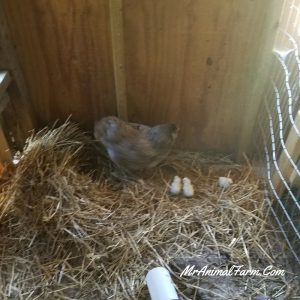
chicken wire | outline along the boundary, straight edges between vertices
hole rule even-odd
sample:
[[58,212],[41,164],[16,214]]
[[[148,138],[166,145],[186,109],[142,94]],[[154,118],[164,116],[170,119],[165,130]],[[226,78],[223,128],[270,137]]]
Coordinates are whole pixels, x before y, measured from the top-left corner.
[[[291,147],[287,145],[291,132],[293,133],[293,140],[296,146],[300,138],[300,130],[299,125],[295,121],[300,108],[300,24],[299,20],[300,14],[300,1],[286,1],[283,8],[285,16],[281,23],[273,51],[272,56],[272,71],[270,75],[268,89],[264,95],[264,104],[258,116],[262,137],[262,143],[258,145],[258,150],[264,155],[263,159],[265,167],[267,183],[266,198],[269,202],[271,211],[275,221],[280,229],[295,260],[300,264],[300,184],[292,184],[299,181],[300,175],[300,157],[294,154],[299,151],[291,151]],[[291,174],[286,171],[286,167],[294,173],[294,178],[291,182]]]

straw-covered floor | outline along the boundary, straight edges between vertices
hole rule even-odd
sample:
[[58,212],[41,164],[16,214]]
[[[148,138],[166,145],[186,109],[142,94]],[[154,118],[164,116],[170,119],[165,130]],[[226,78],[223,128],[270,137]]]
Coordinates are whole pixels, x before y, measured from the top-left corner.
[[[293,281],[295,276],[288,272],[288,266],[284,264],[284,256],[268,217],[268,210],[264,197],[263,184],[255,175],[250,165],[238,166],[223,158],[210,159],[200,154],[190,153],[174,153],[165,163],[141,180],[116,180],[112,167],[102,155],[97,156],[92,141],[73,124],[66,123],[57,129],[46,129],[32,136],[28,141],[10,178],[2,182],[0,198],[0,299],[150,299],[144,280],[146,272],[156,266],[165,266],[171,273],[182,299],[253,299],[258,295],[264,294],[276,299],[290,299],[297,294]],[[189,263],[199,268],[207,264],[211,268],[225,268],[234,265],[244,265],[245,269],[262,269],[270,264],[286,270],[286,276],[268,277],[263,276],[229,277],[180,277],[180,273]],[[195,186],[195,196],[189,199],[169,195],[168,185],[175,174],[182,177],[188,176]],[[234,184],[227,190],[223,190],[216,185],[218,176],[228,176],[233,177]]]

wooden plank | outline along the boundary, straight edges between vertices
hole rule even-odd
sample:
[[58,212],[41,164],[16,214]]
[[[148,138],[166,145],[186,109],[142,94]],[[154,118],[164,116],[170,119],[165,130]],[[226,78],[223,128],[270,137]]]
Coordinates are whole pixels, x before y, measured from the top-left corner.
[[27,82],[34,110],[37,116],[39,126],[44,125],[57,119],[65,120],[71,113],[74,120],[79,121],[83,126],[90,128],[93,124],[94,120],[108,114],[117,114],[114,80],[110,31],[109,8],[109,0],[87,0],[83,1],[61,0],[17,0],[13,1],[3,0],[3,5],[14,41],[17,46],[16,50]]
[[[253,151],[250,139],[255,127],[255,120],[270,64],[268,57],[271,51],[282,4],[281,0],[228,1],[210,0],[122,0],[77,1],[65,0],[2,0],[3,4],[30,92],[34,109],[40,126],[58,118],[64,119],[70,114],[84,125],[91,126],[94,119],[110,114],[126,115],[126,102],[130,121],[152,124],[163,122],[176,122],[181,128],[178,143],[180,147],[191,150],[214,150],[238,155],[245,151]],[[122,62],[123,45],[125,63]],[[120,64],[127,69],[119,69]],[[122,39],[122,22],[124,31]]]
[[[294,110],[300,102],[297,104],[300,95],[299,84],[299,70],[295,56],[295,46],[290,38],[295,38],[295,43],[299,32],[300,0],[285,0],[283,6],[279,26],[274,45],[274,56],[272,60],[273,67],[270,73],[270,79],[274,82],[280,98],[281,122],[278,115],[277,96],[274,92],[274,88],[268,89],[264,88],[264,94],[272,119],[275,141],[275,146],[277,158],[277,164],[282,175],[289,186],[295,185],[298,176],[294,169],[293,165],[285,152],[282,148],[282,144],[280,140],[280,132],[281,128],[285,141],[285,146],[288,153],[292,160],[296,163],[299,158],[300,144],[300,139],[294,128],[292,128],[289,116],[289,94],[287,89],[285,68],[282,66],[282,62],[288,70],[288,83],[290,87]],[[274,165],[273,169],[272,182],[280,196],[285,188],[283,182]],[[268,137],[267,144],[270,149],[272,142],[268,122],[266,122],[265,127]],[[300,128],[299,117],[299,112],[295,119],[296,127]],[[263,118],[265,117],[262,113],[259,117]],[[261,123],[261,119],[256,121]]]
[[291,187],[295,187],[299,189],[300,187],[300,178],[298,174],[294,171],[293,172],[291,176],[290,175],[289,182]]
[[8,94],[6,93],[8,92],[4,93],[3,93],[1,98],[0,99],[0,115],[2,114],[7,107],[10,99],[9,98]]
[[[295,135],[295,131],[293,128],[293,136],[290,137],[290,143],[289,143],[292,149],[292,156],[295,162],[297,163],[300,159],[300,137],[297,135]],[[300,177],[294,169],[292,172],[292,173],[289,178],[289,182],[292,187],[296,187],[300,188]],[[299,131],[300,131],[300,111],[299,111],[295,119],[295,123]]]
[[[290,156],[295,163],[300,157],[300,139],[294,127],[291,128],[285,143],[286,149]],[[278,161],[278,166],[284,179],[289,183],[294,182],[298,176],[294,169],[293,165],[290,162],[285,152],[286,151],[282,151]],[[274,172],[272,180],[275,188],[280,194],[284,187],[282,181],[277,173],[278,172]],[[300,110],[295,117],[295,125],[300,132]]]
[[[2,115],[0,113],[0,162],[4,162],[8,163],[12,162],[12,154],[9,143],[8,144],[7,138],[6,131],[4,127]],[[0,99],[0,106],[1,104],[2,103],[9,103],[9,98],[7,93],[4,93]],[[0,77],[1,79],[1,75]]]
[[270,56],[281,10],[282,2],[277,0],[254,1],[184,0],[123,0],[124,16],[124,32],[128,112],[130,121],[151,124],[166,122],[176,122],[180,127],[178,146],[190,150],[212,150],[237,155],[245,151],[252,152],[254,147],[251,143],[251,137],[256,126],[255,119],[262,100],[263,85],[269,79],[266,75],[270,67]]
[[116,95],[117,109],[118,116],[124,120],[128,120],[127,108],[126,87],[125,72],[124,49],[123,24],[123,15],[122,0],[110,0],[110,16],[111,28],[112,48],[113,56],[114,74]]
[[[6,71],[0,71],[0,100],[1,98],[6,91],[11,81],[11,77],[10,74]],[[1,109],[0,112],[1,114]],[[1,106],[1,102],[0,104]]]
[[0,125],[0,161],[2,162],[6,162],[8,163],[12,161],[12,155],[9,148],[4,132],[2,127]]
[[[14,45],[13,44],[7,24],[5,15],[3,11],[3,5],[4,1],[0,1],[0,65],[1,69],[8,70],[12,79],[11,83],[8,86],[9,77],[6,77],[7,81],[4,88],[10,95],[11,100],[17,108],[18,114],[13,117],[18,119],[14,121],[17,123],[19,128],[20,128],[18,137],[16,137],[16,142],[19,148],[22,148],[24,142],[28,136],[30,130],[32,130],[35,126],[35,118],[30,101],[30,99],[25,81],[19,64]],[[4,108],[3,102],[1,107]]]

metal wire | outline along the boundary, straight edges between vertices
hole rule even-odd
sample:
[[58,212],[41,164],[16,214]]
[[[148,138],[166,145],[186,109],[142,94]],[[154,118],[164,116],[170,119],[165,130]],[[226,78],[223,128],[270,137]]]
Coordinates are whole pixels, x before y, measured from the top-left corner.
[[[276,154],[275,141],[275,137],[273,129],[272,119],[271,115],[269,115],[270,127],[270,131],[272,143],[271,145],[272,151],[272,155],[273,163],[277,173],[282,181],[289,194],[293,200],[300,212],[300,206],[296,198],[290,188],[287,182],[283,176],[277,163]],[[269,167],[270,161],[268,155],[268,151],[266,155],[268,180],[272,192],[282,209],[282,210],[286,216],[288,221],[290,224],[299,240],[300,240],[300,234],[294,224],[293,221],[290,216],[278,194],[275,189],[273,184],[270,169],[270,165]]]
[[270,211],[274,218],[274,220],[283,236],[290,251],[296,262],[300,265],[300,155],[299,142],[300,138],[299,117],[298,113],[300,108],[300,0],[287,0],[284,3],[276,39],[274,45],[273,54],[270,53],[272,62],[272,66],[264,95],[264,102],[259,113],[258,118],[261,135],[260,142],[254,137],[256,145],[258,158],[264,166],[266,182],[266,191],[265,198],[270,207]]
[[[283,130],[283,121],[281,107],[281,102],[279,92],[273,81],[273,84],[276,96],[277,111],[279,122],[279,139],[282,146],[282,148],[286,156],[291,164],[294,168],[298,176],[300,176],[300,171],[290,155],[287,148],[286,147],[284,139]],[[272,121],[272,117],[270,113],[271,112],[268,112],[271,123]],[[273,134],[271,137],[271,139],[273,138],[275,144],[275,139]],[[270,127],[271,129],[271,124]],[[272,128],[273,130],[273,125]],[[299,207],[300,209],[300,204]]]
[[289,82],[289,71],[287,66],[282,58],[277,55],[278,56],[276,56],[282,65],[283,69],[285,73],[285,77],[286,89],[288,97],[288,115],[291,123],[293,127],[299,138],[300,138],[300,134],[299,130],[296,125],[293,118],[292,108],[293,98],[292,93]]

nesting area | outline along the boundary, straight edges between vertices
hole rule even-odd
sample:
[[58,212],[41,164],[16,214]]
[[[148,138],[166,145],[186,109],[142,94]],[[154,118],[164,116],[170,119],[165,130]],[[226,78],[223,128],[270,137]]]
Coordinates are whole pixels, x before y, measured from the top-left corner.
[[[181,299],[252,299],[265,295],[273,299],[289,299],[300,295],[297,289],[296,276],[291,272],[284,254],[284,246],[280,243],[270,220],[264,193],[264,184],[255,174],[249,163],[244,166],[234,164],[224,157],[208,157],[198,153],[173,153],[165,163],[140,179],[117,178],[112,166],[103,155],[98,155],[92,140],[75,125],[68,122],[55,129],[45,129],[28,139],[23,151],[19,156],[19,161],[9,177],[1,181],[0,223],[0,280],[1,299],[150,299],[144,279],[147,271],[156,266],[164,266],[170,271]],[[225,268],[234,265],[242,265],[247,269],[262,269],[269,265],[286,270],[285,276],[180,277],[181,272],[188,264],[200,267],[207,265],[211,268]],[[187,176],[192,180],[195,190],[194,198],[169,195],[169,185],[174,175]],[[229,176],[234,180],[231,188],[223,189],[217,186],[218,176]]]

